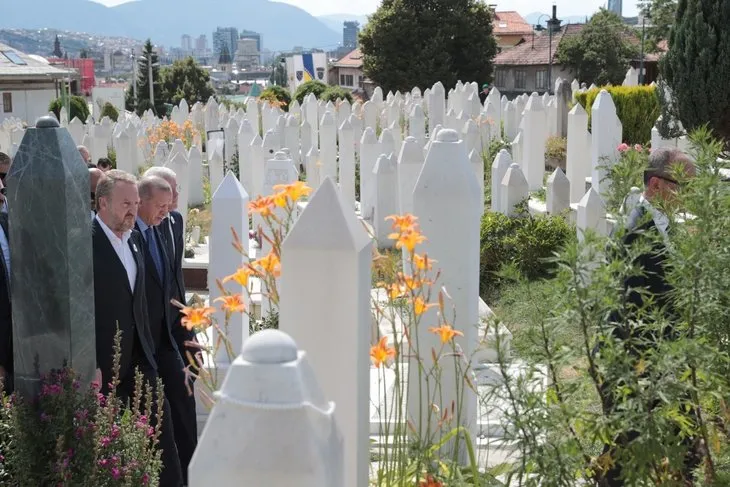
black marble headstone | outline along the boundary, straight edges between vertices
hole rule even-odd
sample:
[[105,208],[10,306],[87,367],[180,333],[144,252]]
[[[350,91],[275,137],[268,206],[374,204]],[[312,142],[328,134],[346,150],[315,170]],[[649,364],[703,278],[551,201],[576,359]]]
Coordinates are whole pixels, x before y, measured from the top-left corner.
[[34,128],[27,129],[8,175],[8,204],[11,263],[11,294],[12,304],[15,389],[23,395],[36,395],[40,376],[67,364],[73,368],[84,384],[90,383],[95,373],[95,340],[93,274],[88,168],[82,159],[70,134],[52,117],[41,117]]

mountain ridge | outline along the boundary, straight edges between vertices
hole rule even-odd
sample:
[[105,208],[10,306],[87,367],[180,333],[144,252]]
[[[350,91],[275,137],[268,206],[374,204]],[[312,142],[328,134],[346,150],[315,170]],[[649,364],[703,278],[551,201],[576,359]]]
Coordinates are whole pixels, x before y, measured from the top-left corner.
[[[179,46],[182,34],[196,35],[205,34],[210,40],[216,28],[228,26],[228,21],[220,22],[221,15],[196,15],[201,6],[197,0],[139,0],[110,7],[88,0],[25,0],[6,2],[10,5],[3,5],[0,17],[0,28],[15,28],[38,29],[46,28],[143,39],[151,38],[154,43],[169,46]],[[336,47],[341,40],[341,29],[339,34],[324,23],[302,9],[288,4],[265,0],[247,0],[245,5],[238,0],[207,0],[205,5],[207,12],[225,12],[225,19],[246,19],[245,23],[232,24],[241,29],[247,29],[262,33],[263,47],[276,51],[290,50],[294,46],[327,49]]]

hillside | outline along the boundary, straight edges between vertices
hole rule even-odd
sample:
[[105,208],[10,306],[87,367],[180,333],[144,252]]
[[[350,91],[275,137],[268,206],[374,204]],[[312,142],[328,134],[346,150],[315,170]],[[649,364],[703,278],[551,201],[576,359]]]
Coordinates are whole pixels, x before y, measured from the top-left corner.
[[35,0],[9,1],[3,0],[0,28],[10,29],[14,28],[37,29],[47,28],[142,39],[151,38],[155,43],[170,46],[179,46],[181,34],[187,33],[194,36],[206,34],[210,40],[215,27],[231,25],[257,31],[263,35],[265,48],[275,50],[288,50],[295,46],[302,46],[306,48],[334,48],[341,39],[341,27],[337,32],[303,10],[291,5],[264,0],[207,0],[204,4],[206,15],[201,13],[201,3],[196,0],[139,0],[109,8],[87,0]]

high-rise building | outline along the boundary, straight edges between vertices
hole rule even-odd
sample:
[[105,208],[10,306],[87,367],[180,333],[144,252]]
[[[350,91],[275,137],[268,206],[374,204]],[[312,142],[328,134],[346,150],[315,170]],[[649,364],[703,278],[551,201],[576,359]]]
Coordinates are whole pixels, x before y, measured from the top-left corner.
[[187,52],[192,51],[192,39],[190,35],[184,34],[181,38],[181,48],[182,50]]
[[196,39],[195,44],[195,50],[201,53],[205,53],[208,49],[208,44],[207,37],[204,33]]
[[620,17],[622,17],[622,0],[608,0],[608,6],[607,10],[614,13]]
[[215,55],[220,55],[223,49],[223,46],[227,46],[228,52],[231,56],[234,56],[237,48],[238,39],[239,37],[237,29],[233,27],[223,28],[219,26],[213,34],[213,47]]
[[343,29],[343,47],[346,47],[350,49],[355,49],[358,44],[358,37],[360,30],[360,26],[359,22],[355,21],[345,21]]
[[241,30],[239,38],[242,39],[252,39],[256,41],[256,48],[258,52],[262,52],[262,35],[256,32],[247,30]]
[[239,69],[251,70],[260,66],[261,62],[260,52],[257,47],[256,39],[248,38],[243,38],[238,40],[237,53],[235,57],[235,61]]

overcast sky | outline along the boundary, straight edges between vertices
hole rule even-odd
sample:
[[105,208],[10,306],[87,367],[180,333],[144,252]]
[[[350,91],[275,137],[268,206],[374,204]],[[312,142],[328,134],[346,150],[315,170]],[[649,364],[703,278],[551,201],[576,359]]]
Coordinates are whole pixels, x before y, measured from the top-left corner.
[[[299,7],[309,12],[313,15],[338,14],[351,14],[366,15],[374,12],[381,0],[280,0]],[[565,15],[588,15],[606,4],[606,0],[557,0],[558,16]],[[497,3],[497,10],[515,10],[524,15],[537,11],[549,13],[552,5],[551,0],[515,0],[502,4],[495,0],[489,3]],[[636,0],[625,0],[623,7],[623,16],[635,16],[637,11]],[[123,3],[128,0],[94,0],[103,4],[111,6]]]

